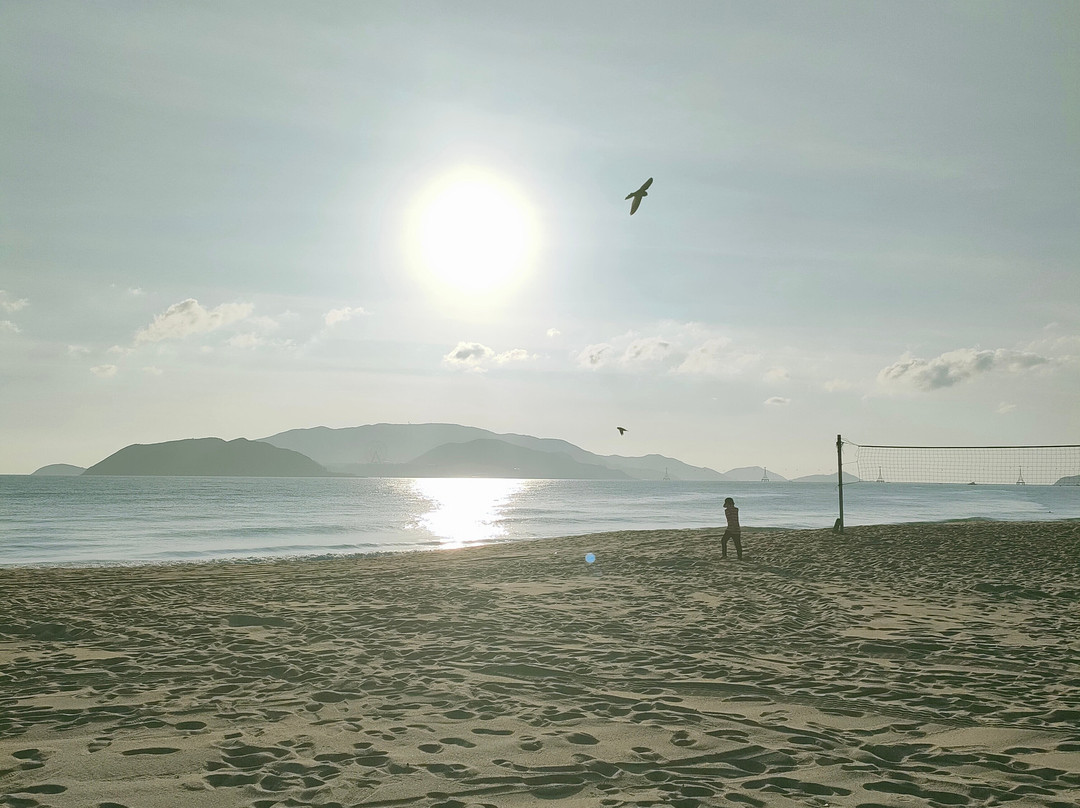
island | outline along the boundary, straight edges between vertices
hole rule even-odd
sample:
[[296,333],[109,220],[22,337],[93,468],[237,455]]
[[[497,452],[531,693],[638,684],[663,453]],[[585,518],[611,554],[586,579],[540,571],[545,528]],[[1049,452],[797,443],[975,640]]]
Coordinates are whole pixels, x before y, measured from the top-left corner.
[[276,447],[269,444],[240,438],[230,441],[212,438],[188,439],[152,444],[136,444],[125,447],[84,471],[82,475],[135,476],[236,476],[259,477],[312,477],[341,476],[330,471],[301,453]]
[[33,472],[31,476],[76,476],[80,475],[85,471],[85,467],[62,463],[57,463],[44,466]]

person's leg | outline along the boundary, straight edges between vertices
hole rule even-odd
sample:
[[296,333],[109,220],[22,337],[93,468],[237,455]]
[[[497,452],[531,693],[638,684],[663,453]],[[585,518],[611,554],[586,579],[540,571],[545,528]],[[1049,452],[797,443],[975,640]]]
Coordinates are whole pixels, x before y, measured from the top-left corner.
[[736,533],[733,537],[734,544],[736,549],[737,559],[742,560],[742,554],[741,537],[739,533]]
[[727,558],[727,546],[729,538],[729,532],[725,531],[722,537],[721,544],[722,551],[721,558]]

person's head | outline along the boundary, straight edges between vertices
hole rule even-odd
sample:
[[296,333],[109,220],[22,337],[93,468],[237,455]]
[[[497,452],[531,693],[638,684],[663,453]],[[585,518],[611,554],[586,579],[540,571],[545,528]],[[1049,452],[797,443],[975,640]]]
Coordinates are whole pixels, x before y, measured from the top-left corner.
[[734,503],[733,498],[729,497],[724,500],[724,507],[726,508],[730,507],[734,507]]

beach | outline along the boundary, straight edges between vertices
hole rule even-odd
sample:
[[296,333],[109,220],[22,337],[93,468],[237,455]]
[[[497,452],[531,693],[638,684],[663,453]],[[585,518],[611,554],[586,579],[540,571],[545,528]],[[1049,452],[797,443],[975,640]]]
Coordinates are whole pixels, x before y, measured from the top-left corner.
[[543,801],[572,806],[1065,806],[1080,805],[1080,522],[963,522],[850,527],[847,531],[743,529],[745,560],[720,559],[718,529],[628,531],[450,550],[289,561],[0,569],[0,801],[11,806],[206,806],[525,806]]

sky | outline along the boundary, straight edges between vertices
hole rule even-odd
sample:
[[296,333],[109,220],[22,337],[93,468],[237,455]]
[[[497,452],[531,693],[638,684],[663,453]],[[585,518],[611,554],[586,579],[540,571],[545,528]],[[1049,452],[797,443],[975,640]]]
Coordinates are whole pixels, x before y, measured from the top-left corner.
[[[483,2],[12,2],[0,8],[0,473],[27,473],[49,463],[93,464],[126,445],[205,436],[256,438],[303,427],[442,421],[567,440],[598,454],[662,454],[720,470],[759,464],[787,477],[835,470],[835,435],[866,445],[1080,444],[1080,3]],[[652,176],[653,184],[632,218],[625,197]]]

